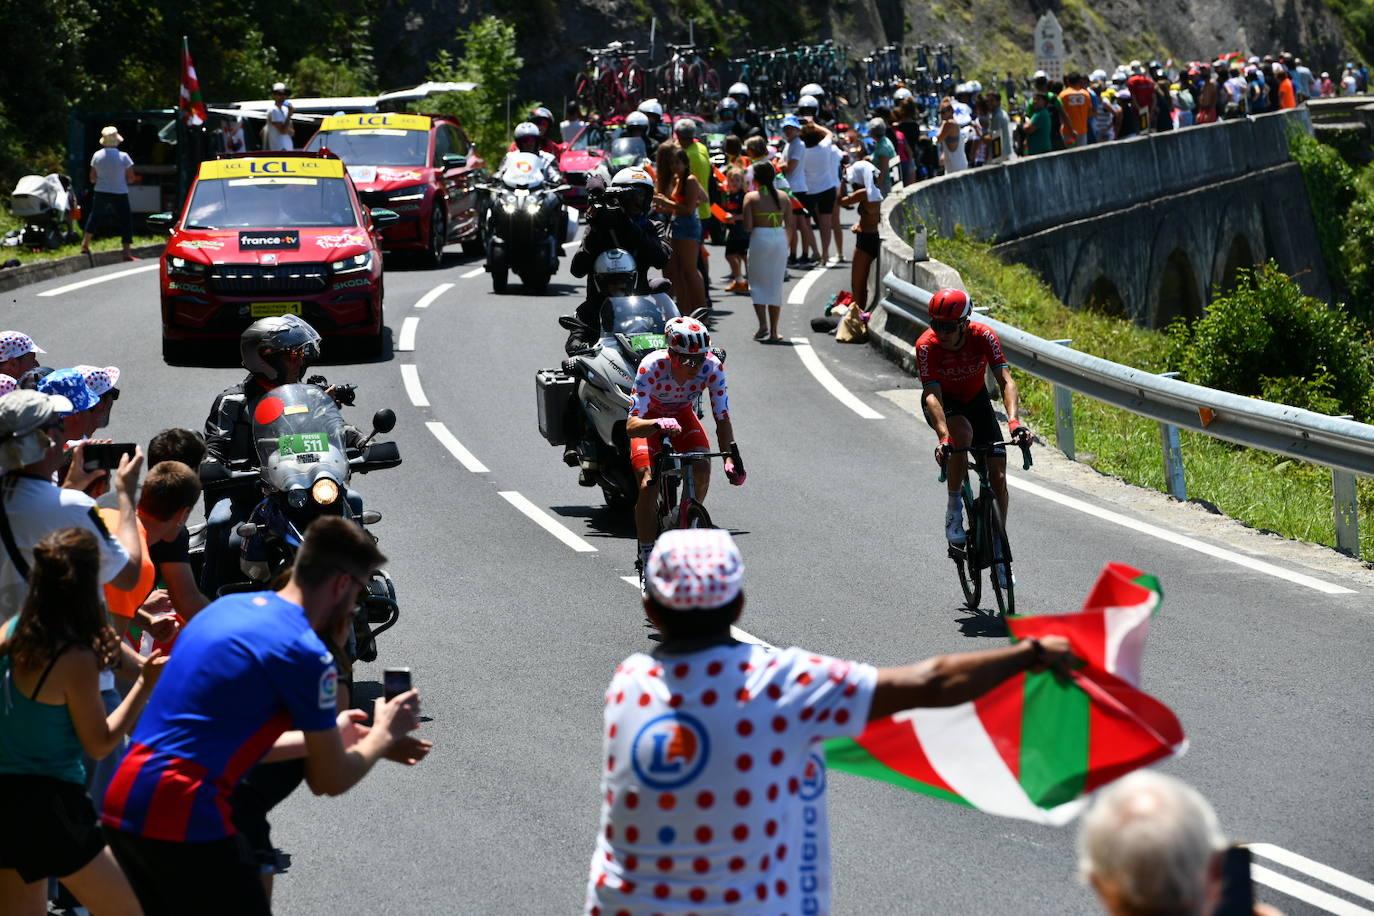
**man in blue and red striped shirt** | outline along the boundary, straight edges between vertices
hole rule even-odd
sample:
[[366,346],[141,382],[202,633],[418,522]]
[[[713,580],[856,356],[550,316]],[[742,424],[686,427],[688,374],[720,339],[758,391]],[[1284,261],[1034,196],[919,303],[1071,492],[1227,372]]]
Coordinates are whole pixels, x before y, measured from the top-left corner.
[[246,772],[258,761],[305,757],[306,781],[317,794],[339,795],[358,782],[383,755],[416,763],[428,750],[427,743],[407,737],[419,724],[419,696],[414,690],[388,701],[377,700],[371,730],[357,724],[355,715],[337,711],[337,671],[322,636],[342,645],[361,589],[385,559],[358,525],[339,518],[324,518],[309,527],[289,581],[280,591],[229,595],[208,605],[181,632],[164,671],[165,688],[155,691],[134,732],[133,743],[105,795],[102,817],[112,848],[147,913],[266,914],[271,910],[251,856],[232,825],[229,797]]

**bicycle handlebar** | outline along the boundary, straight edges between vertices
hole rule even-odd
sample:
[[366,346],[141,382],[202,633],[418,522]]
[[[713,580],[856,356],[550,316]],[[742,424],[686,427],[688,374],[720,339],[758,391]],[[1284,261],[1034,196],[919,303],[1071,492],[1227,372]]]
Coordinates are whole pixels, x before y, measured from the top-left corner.
[[[979,454],[986,454],[996,447],[1013,445],[1019,447],[1023,454],[1023,470],[1029,470],[1033,464],[1031,453],[1031,440],[1028,439],[1022,442],[1007,440],[978,445],[963,447],[949,447],[949,453],[961,452]],[[946,466],[942,466],[937,481],[944,483],[947,479]]]

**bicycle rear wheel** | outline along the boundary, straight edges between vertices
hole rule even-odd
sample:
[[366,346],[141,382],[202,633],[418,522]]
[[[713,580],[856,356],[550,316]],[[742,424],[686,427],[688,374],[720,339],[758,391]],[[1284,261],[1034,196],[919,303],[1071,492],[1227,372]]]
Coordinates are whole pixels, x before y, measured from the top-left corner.
[[965,518],[969,520],[970,527],[966,534],[965,543],[962,548],[951,545],[948,552],[956,566],[967,609],[976,612],[979,608],[982,584],[981,570],[978,561],[978,539],[980,535],[977,515],[975,514],[977,507],[971,499],[966,485],[962,492],[965,514]]
[[1009,542],[996,500],[988,496],[986,514],[983,520],[989,552],[989,578],[1000,615],[1015,614],[1014,582],[1012,574],[1012,558]]

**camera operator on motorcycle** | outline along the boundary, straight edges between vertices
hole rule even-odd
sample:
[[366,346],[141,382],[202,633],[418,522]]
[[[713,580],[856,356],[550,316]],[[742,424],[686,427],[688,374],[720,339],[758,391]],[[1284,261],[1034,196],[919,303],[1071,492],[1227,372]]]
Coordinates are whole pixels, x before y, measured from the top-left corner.
[[[635,512],[638,552],[637,568],[642,574],[658,533],[653,470],[654,457],[665,437],[677,453],[709,451],[709,439],[694,409],[698,396],[705,390],[709,391],[719,450],[736,456],[724,460],[724,471],[731,485],[743,485],[746,476],[735,440],[729,411],[726,371],[719,357],[711,350],[710,337],[704,324],[692,317],[675,317],[665,324],[666,349],[652,352],[643,358],[636,376],[626,429],[631,444],[631,464],[638,479],[639,492]],[[697,500],[704,504],[710,481],[710,462],[700,460],[693,465]]]
[[[257,450],[253,438],[253,412],[260,400],[278,386],[300,383],[309,364],[320,357],[320,335],[307,323],[293,314],[258,319],[241,334],[240,353],[243,367],[250,372],[245,381],[224,390],[214,400],[205,424],[207,457],[201,468],[202,483],[221,477],[232,463],[257,462]],[[249,515],[256,500],[252,487],[237,487],[220,496],[206,489],[207,535],[201,590],[213,598],[221,584],[238,578],[238,539],[234,528]],[[341,403],[352,403],[352,388],[335,385],[324,390]],[[357,431],[349,428],[349,436],[361,438]]]
[[[517,125],[513,141],[508,148],[508,152],[537,152],[551,156],[555,164],[563,151],[563,144],[554,139],[551,133],[556,123],[552,114],[547,108],[537,107],[531,111],[527,120]],[[533,127],[536,141],[532,146],[521,145],[521,127]]]
[[672,252],[663,225],[649,218],[648,213],[654,190],[653,180],[643,169],[631,167],[619,171],[606,188],[602,177],[594,172],[587,180],[588,207],[586,212],[587,228],[580,247],[571,260],[570,268],[574,278],[588,277],[587,297],[574,313],[580,327],[571,331],[565,345],[566,353],[573,355],[594,345],[599,339],[599,312],[606,295],[594,271],[598,256],[611,249],[623,249],[630,252],[638,268],[635,293],[646,294],[651,292],[646,270],[651,266],[661,270],[667,263]]
[[548,151],[536,125],[527,121],[516,125],[513,134],[514,138],[507,156],[503,158],[494,178],[500,181],[512,153],[525,153],[537,156],[540,162],[545,186],[552,187],[559,185],[563,181],[558,166],[558,153]]

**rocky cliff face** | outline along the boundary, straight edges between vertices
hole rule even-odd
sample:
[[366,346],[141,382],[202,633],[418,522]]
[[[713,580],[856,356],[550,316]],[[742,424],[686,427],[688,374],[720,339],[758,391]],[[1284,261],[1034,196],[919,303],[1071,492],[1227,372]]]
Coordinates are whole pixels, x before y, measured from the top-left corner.
[[1064,29],[1067,68],[1108,68],[1134,58],[1210,59],[1225,50],[1262,54],[1288,48],[1307,60],[1316,71],[1338,68],[1348,48],[1339,24],[1322,0],[1057,0],[710,0],[524,0],[519,4],[484,0],[418,0],[405,5],[387,4],[377,18],[376,48],[379,67],[395,84],[424,77],[426,64],[440,48],[453,48],[455,30],[482,15],[495,14],[516,22],[526,66],[521,82],[522,94],[557,106],[569,92],[582,58],[579,47],[603,45],[614,39],[632,39],[647,47],[651,20],[656,20],[659,51],[664,41],[685,42],[691,28],[698,43],[715,43],[733,52],[749,46],[773,46],[787,41],[835,38],[858,56],[884,43],[952,45],[966,77],[986,78],[1009,71],[1025,74],[1033,68],[1032,33],[1039,15],[1053,10]]

